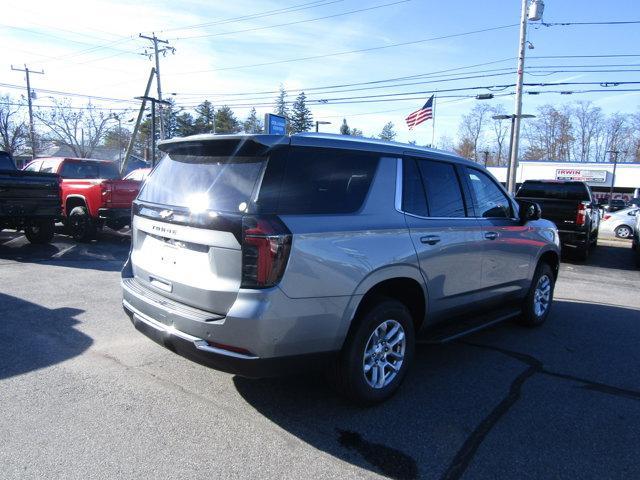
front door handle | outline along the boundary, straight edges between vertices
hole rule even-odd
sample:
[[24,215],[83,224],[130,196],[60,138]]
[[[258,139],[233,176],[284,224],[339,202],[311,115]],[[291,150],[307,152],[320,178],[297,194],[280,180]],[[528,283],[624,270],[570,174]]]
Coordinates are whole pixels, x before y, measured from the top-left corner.
[[486,232],[484,235],[486,239],[490,240],[494,240],[498,237],[498,233],[496,232]]
[[425,244],[434,245],[438,243],[441,239],[439,236],[435,235],[428,235],[420,238],[421,243]]

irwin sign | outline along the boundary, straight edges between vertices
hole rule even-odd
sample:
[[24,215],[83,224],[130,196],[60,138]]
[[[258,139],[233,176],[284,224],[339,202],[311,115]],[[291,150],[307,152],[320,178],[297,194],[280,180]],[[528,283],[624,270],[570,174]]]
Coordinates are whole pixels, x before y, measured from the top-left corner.
[[592,183],[606,183],[607,171],[605,170],[572,169],[556,169],[556,180],[567,180],[582,181]]

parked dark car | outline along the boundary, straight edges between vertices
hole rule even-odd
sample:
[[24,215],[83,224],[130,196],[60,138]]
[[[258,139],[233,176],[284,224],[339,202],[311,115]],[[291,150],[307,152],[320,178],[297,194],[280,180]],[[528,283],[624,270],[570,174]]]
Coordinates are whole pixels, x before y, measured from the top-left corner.
[[50,242],[54,234],[54,221],[61,216],[60,178],[55,174],[19,171],[16,167],[12,157],[7,152],[0,152],[0,230],[5,228],[24,230],[27,239],[32,243],[42,244]]
[[627,208],[628,206],[627,202],[621,199],[612,199],[611,202],[606,202],[604,205],[604,210],[609,213],[611,213]]
[[562,246],[572,250],[583,260],[587,258],[591,248],[597,245],[600,222],[600,211],[590,188],[585,182],[575,181],[527,180],[522,184],[515,197],[520,200],[528,200],[537,203],[542,208],[542,217],[555,223],[558,229]]

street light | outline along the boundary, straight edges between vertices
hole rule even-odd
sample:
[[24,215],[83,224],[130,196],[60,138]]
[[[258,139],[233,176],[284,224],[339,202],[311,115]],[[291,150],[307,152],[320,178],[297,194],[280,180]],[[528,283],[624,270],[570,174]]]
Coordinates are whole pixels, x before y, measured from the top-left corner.
[[319,132],[319,125],[327,125],[332,123],[328,121],[316,121],[315,124],[315,131],[318,132]]
[[507,171],[506,183],[508,192],[512,194],[515,193],[516,180],[517,162],[512,165],[511,159],[512,159],[514,143],[514,127],[516,118],[522,119],[523,118],[535,118],[535,115],[529,114],[522,114],[518,115],[514,114],[502,114],[491,116],[495,120],[511,120],[510,140],[508,157],[509,161]]
[[119,161],[119,165],[121,168],[122,164],[122,139],[121,134],[122,136],[121,118],[118,114],[114,113],[110,114],[110,118],[115,119],[118,123],[118,139]]
[[616,150],[609,150],[605,152],[610,154],[613,160],[614,167],[613,168],[612,179],[609,194],[609,212],[611,209],[612,202],[613,196],[613,192],[615,180],[617,163],[617,157],[620,152]]

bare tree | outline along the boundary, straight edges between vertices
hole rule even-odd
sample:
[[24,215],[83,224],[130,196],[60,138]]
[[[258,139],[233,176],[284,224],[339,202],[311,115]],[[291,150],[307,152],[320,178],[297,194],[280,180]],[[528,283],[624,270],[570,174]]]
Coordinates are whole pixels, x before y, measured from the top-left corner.
[[574,133],[573,155],[576,160],[583,162],[597,159],[602,149],[599,141],[604,131],[604,118],[601,108],[594,106],[591,102],[585,101],[579,101],[569,110],[571,123]]
[[[510,132],[510,122],[496,119],[493,119],[492,127],[495,138],[495,165],[499,166],[506,162],[506,157],[509,152],[506,152],[507,146],[508,135]],[[501,115],[505,115],[506,111],[503,105],[499,104],[491,109],[491,116]]]
[[28,136],[28,128],[27,123],[22,116],[22,105],[17,105],[10,96],[2,96],[0,99],[0,149],[14,155],[26,149]]
[[460,131],[460,140],[456,150],[459,154],[468,158],[472,158],[477,162],[479,159],[479,153],[482,149],[481,144],[485,127],[491,111],[491,107],[483,103],[475,105],[469,114],[463,116],[459,129]]
[[617,159],[620,162],[632,161],[633,145],[632,135],[629,118],[628,116],[618,113],[613,113],[607,120],[604,128],[605,132],[604,137],[604,154],[608,151],[619,151]]
[[548,104],[538,107],[537,112],[537,118],[526,125],[525,132],[529,145],[525,153],[524,157],[531,160],[544,160],[567,161],[571,161],[571,152],[574,139],[572,132],[570,113],[566,107],[561,110],[556,109],[554,106]]
[[102,141],[108,131],[107,124],[109,117],[90,104],[82,108],[72,108],[70,100],[66,99],[62,101],[54,101],[54,107],[49,109],[38,109],[34,115],[49,129],[50,139],[71,149],[74,155],[80,158],[90,158],[94,150]]

